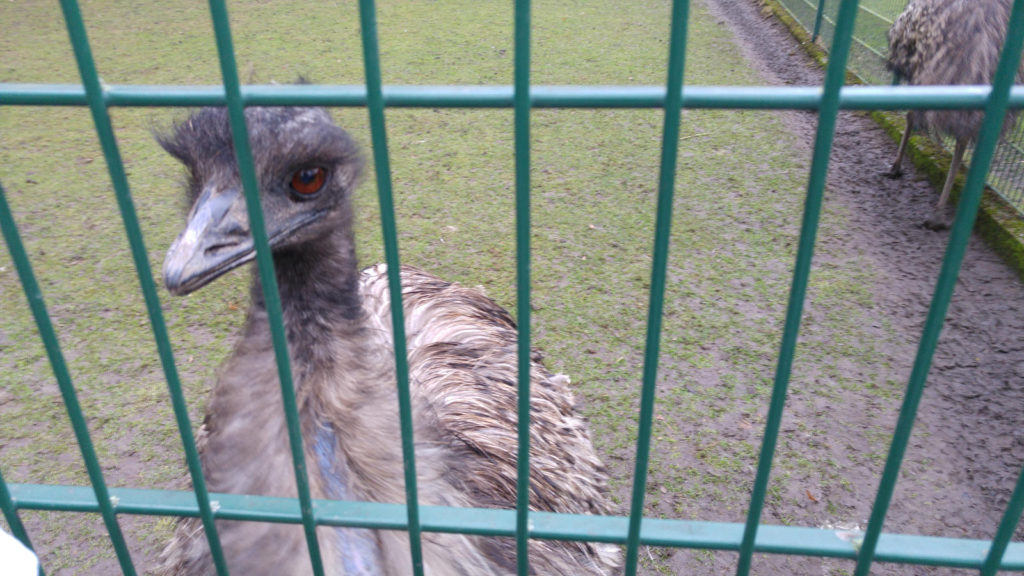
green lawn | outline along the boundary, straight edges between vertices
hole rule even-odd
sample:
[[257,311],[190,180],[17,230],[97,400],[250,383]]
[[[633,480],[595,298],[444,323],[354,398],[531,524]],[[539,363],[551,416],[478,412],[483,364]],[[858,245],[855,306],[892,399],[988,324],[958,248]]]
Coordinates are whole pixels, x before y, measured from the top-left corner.
[[[683,116],[661,372],[648,514],[736,522],[745,506],[757,443],[713,430],[737,424],[760,430],[784,312],[808,163],[777,115],[763,112],[685,111]],[[536,345],[544,349],[550,368],[571,374],[599,450],[614,474],[615,495],[625,503],[630,486],[649,280],[662,112],[654,110],[540,110],[533,112],[533,257]],[[185,471],[163,379],[122,227],[88,111],[75,108],[0,107],[0,175],[60,336],[107,477],[112,485],[181,488]],[[512,111],[389,110],[387,118],[403,261],[469,285],[482,285],[497,301],[514,310]],[[0,468],[8,482],[87,483],[63,407],[7,252],[0,260]],[[669,9],[667,0],[631,1],[628,13],[614,0],[535,2],[533,81],[538,84],[662,84],[665,76]],[[380,2],[379,15],[384,81],[390,84],[510,84],[512,79],[512,4],[487,0]],[[204,4],[88,0],[82,5],[100,72],[110,84],[214,84],[220,81],[209,19]],[[251,83],[289,82],[301,75],[319,83],[354,84],[363,82],[356,3],[236,2],[229,5],[239,65]],[[244,316],[247,274],[238,272],[185,299],[160,294],[194,421],[202,419],[206,391]],[[181,171],[150,136],[185,115],[185,110],[114,109],[117,134],[154,271],[182,222]],[[77,82],[77,75],[56,4],[39,1],[0,2],[0,82]],[[850,337],[802,348],[800,360],[821,359],[823,373],[840,378],[842,357],[871,355],[871,344],[856,338],[871,299],[862,292],[871,267],[857,261],[816,276],[811,291],[836,313],[831,328]],[[93,516],[24,513],[50,574],[103,574],[115,569],[104,530]],[[759,83],[721,27],[696,3],[690,28],[687,83],[733,85]],[[383,257],[371,168],[358,194],[360,255],[366,265]],[[169,520],[122,519],[141,565],[170,533]],[[343,109],[334,115],[368,149],[367,113],[362,109]],[[781,451],[781,472],[808,464]],[[648,571],[665,571],[662,556],[646,555]],[[822,486],[843,483],[832,469],[822,472]],[[823,229],[841,224],[842,214],[827,213]]]

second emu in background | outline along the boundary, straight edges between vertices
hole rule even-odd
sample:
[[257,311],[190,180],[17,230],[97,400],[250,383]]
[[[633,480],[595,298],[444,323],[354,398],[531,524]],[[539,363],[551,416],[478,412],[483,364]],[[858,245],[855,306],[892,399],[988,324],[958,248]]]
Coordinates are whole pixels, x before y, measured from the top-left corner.
[[[889,49],[887,68],[897,74],[910,85],[978,85],[992,83],[1005,37],[1009,18],[1011,0],[911,0],[904,11],[898,16],[888,33]],[[984,114],[982,110],[912,110],[907,113],[907,124],[895,160],[887,175],[895,179],[902,175],[901,163],[907,147],[910,131],[918,129],[931,129],[954,138],[956,142],[951,163],[940,198],[932,215],[924,223],[927,228],[942,229],[949,226],[944,208],[968,144],[976,139]],[[1013,125],[1012,115],[1004,125],[1004,131]],[[1024,79],[1024,75],[1018,70],[1018,82]]]

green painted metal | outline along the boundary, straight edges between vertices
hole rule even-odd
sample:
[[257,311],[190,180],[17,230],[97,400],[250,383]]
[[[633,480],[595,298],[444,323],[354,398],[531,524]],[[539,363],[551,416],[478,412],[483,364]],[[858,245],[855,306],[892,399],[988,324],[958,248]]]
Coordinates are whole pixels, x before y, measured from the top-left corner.
[[281,303],[260,201],[258,183],[252,158],[238,76],[227,10],[223,0],[210,0],[209,4],[224,85],[234,148],[245,195],[251,234],[256,248],[256,257],[270,328],[285,412],[304,530],[313,571],[316,576],[322,576],[324,572],[322,559],[314,522],[305,456],[286,337],[283,324]]
[[820,32],[824,12],[825,0],[818,0],[811,40],[813,43],[818,39]]
[[636,459],[634,471],[625,570],[628,576],[636,575],[643,517],[649,459],[659,355],[661,326],[671,225],[682,99],[689,6],[688,0],[674,0],[672,10],[666,89],[667,98],[664,115],[655,234],[647,324]]
[[938,340],[952,295],[970,234],[977,215],[988,169],[1000,135],[1008,105],[1008,92],[1013,83],[1024,45],[1024,0],[1015,0],[1010,15],[1009,29],[997,70],[992,89],[964,188],[957,208],[957,212],[922,335],[878,491],[872,510],[855,572],[855,576],[868,576],[875,549],[894,490]]
[[128,182],[104,97],[104,93],[86,37],[86,32],[76,2],[64,2],[64,10],[87,100],[106,161],[133,258],[171,399],[197,501],[201,511],[202,522],[217,573],[226,576],[228,570],[214,522],[213,515],[192,431],[188,409],[184,399],[167,331],[140,227],[131,196]]
[[415,576],[423,576],[423,563],[416,471],[408,361],[405,334],[404,310],[402,303],[399,251],[396,220],[393,200],[390,165],[387,143],[379,49],[377,38],[376,11],[373,0],[360,0],[359,7],[363,45],[365,74],[367,85],[368,109],[377,181],[390,298],[397,386],[399,406],[408,527],[412,568]]
[[[879,561],[976,569],[982,568],[991,547],[990,541],[891,534],[881,534],[876,556]],[[744,532],[744,524],[646,518],[643,523],[639,541],[645,545],[734,551],[739,549]],[[856,557],[856,534],[817,528],[763,525],[758,533],[754,551],[764,553],[852,559]],[[533,512],[531,537],[543,539],[581,540],[622,543],[627,540],[628,518]],[[516,529],[515,512],[511,510],[477,509],[422,506],[422,526],[425,531],[513,537]],[[400,504],[316,500],[313,504],[318,525],[344,526],[397,530],[408,529],[406,507]],[[15,505],[20,509],[94,513],[99,510],[93,491],[85,486],[8,484]],[[217,516],[226,519],[297,523],[302,517],[297,499],[212,493],[220,505]],[[137,515],[197,516],[198,512],[192,493],[183,491],[112,488],[111,493],[118,501],[118,513]],[[1024,542],[1010,542],[1000,564],[1000,570],[1024,571]]]
[[[852,54],[848,59],[848,70],[863,81],[877,84],[883,82],[888,75],[885,69],[884,63],[888,46],[885,33],[893,23],[895,18],[907,4],[908,0],[872,0],[860,4],[858,17],[860,22],[854,32]],[[831,39],[838,21],[837,6],[838,2],[821,0],[775,0],[812,38],[812,42],[822,38]]]
[[4,189],[0,186],[0,229],[23,288],[41,337],[64,403],[82,455],[99,511],[118,557],[123,572],[129,576],[136,573],[114,510],[115,505],[106,486],[96,453],[89,436],[89,432],[68,367],[60,350],[60,345],[46,309],[46,305],[27,253],[17,230]]
[[[932,357],[980,199],[980,192],[1006,107],[1024,107],[1024,87],[1011,87],[1024,38],[1024,0],[1015,1],[1007,49],[994,86],[927,87],[841,86],[858,2],[846,0],[841,3],[824,87],[779,87],[683,86],[688,1],[674,2],[666,86],[530,86],[530,3],[516,2],[514,86],[386,86],[382,84],[374,2],[360,0],[367,86],[240,86],[225,6],[219,0],[210,0],[224,86],[102,86],[95,69],[78,6],[73,0],[61,0],[83,85],[0,84],[0,105],[88,106],[92,113],[126,229],[195,487],[193,492],[107,488],[55,334],[3,192],[0,187],[0,225],[42,337],[90,476],[91,487],[6,484],[0,476],[0,507],[15,536],[29,542],[18,509],[101,513],[124,573],[135,574],[115,515],[132,514],[202,517],[219,574],[227,574],[213,518],[303,524],[315,573],[324,573],[315,526],[348,526],[409,531],[414,574],[423,574],[421,531],[516,537],[519,575],[530,573],[527,551],[529,538],[599,541],[626,544],[627,574],[636,574],[639,545],[739,551],[738,574],[748,574],[754,552],[857,559],[857,575],[867,574],[874,560],[975,569],[984,574],[1024,569],[1024,543],[1010,542],[1024,508],[1024,471],[992,541],[883,534],[882,529]],[[760,525],[802,313],[837,111],[843,109],[961,108],[986,109],[987,114],[948,247],[866,534],[854,534],[813,528]],[[654,405],[680,108],[817,109],[820,115],[797,256],[771,402],[746,523],[740,524],[643,518],[643,510]],[[530,114],[532,108],[663,108],[665,112],[656,228],[634,484],[629,518],[529,512],[530,178]],[[397,239],[384,114],[386,107],[514,108],[515,135],[519,405],[519,476],[515,511],[420,506],[418,502]],[[393,504],[315,500],[311,498],[278,295],[244,120],[244,107],[264,105],[366,106],[369,113],[391,296],[407,503]],[[297,499],[207,493],[156,290],[108,113],[110,106],[202,106],[228,106],[272,330],[299,494]]]
[[517,321],[517,370],[518,388],[517,411],[517,442],[516,530],[517,572],[519,576],[529,576],[528,542],[530,535],[530,488],[529,461],[530,439],[530,388],[531,366],[530,245],[530,110],[531,106],[530,65],[530,0],[516,0],[514,10],[514,125],[515,177]]
[[1008,503],[981,571],[981,576],[995,576],[1000,568],[1001,561],[1005,558],[1006,550],[1024,511],[1024,470],[1022,470],[1013,493]]
[[134,576],[135,570],[121,530],[118,524],[112,502],[102,472],[75,389],[55,332],[44,302],[42,294],[14,221],[4,190],[0,185],[0,229],[16,269],[60,390],[89,478],[101,514],[124,574]]
[[845,80],[846,62],[857,9],[857,0],[842,0],[839,10],[839,23],[833,37],[833,55],[826,72],[823,98],[819,118],[795,266],[773,389],[755,479],[737,571],[738,576],[746,576],[750,571],[755,540],[764,504],[785,403],[810,271],[836,121],[839,108],[839,91]]
[[[2,510],[5,519],[12,534],[27,548],[34,551],[31,541],[18,514],[10,492],[2,474],[0,474],[0,510]],[[40,562],[39,571],[39,576],[45,576],[45,573]]]
[[[841,109],[864,110],[945,109],[964,108],[983,109],[992,87],[986,86],[846,86],[840,89],[839,104]],[[687,86],[682,97],[683,108],[734,109],[795,109],[814,110],[820,108],[823,96],[821,87],[719,86]],[[551,86],[531,86],[532,108],[664,108],[666,91],[663,86]],[[514,86],[387,86],[382,88],[384,106],[389,107],[430,108],[509,108],[513,106]],[[365,86],[337,85],[333,86],[255,85],[241,87],[242,99],[248,106],[300,105],[315,106],[359,107],[368,105]],[[113,85],[105,87],[104,97],[108,106],[223,106],[226,102],[222,86],[155,86]],[[0,105],[81,106],[87,104],[83,87],[76,85],[0,84]],[[1010,107],[1024,107],[1024,85],[1011,89]]]

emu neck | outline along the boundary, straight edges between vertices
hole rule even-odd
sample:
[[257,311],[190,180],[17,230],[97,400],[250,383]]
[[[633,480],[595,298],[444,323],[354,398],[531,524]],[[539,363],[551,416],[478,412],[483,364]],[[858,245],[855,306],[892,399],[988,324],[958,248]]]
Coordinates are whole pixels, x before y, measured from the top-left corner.
[[[337,230],[348,227],[339,227],[328,236],[300,247],[274,252],[275,266],[296,391],[303,423],[303,434],[320,477],[325,495],[337,498],[366,498],[384,501],[398,501],[402,498],[401,484],[393,480],[401,477],[401,460],[393,368],[389,352],[367,327],[360,294],[359,275],[351,234]],[[267,332],[267,313],[258,276],[254,276],[249,331]],[[336,452],[324,448],[331,445],[337,446]],[[367,442],[367,438],[382,438],[377,442]]]
[[[319,498],[396,501],[390,482],[379,488],[374,479],[401,478],[401,458],[397,450],[385,441],[366,441],[376,433],[385,438],[399,438],[396,423],[382,414],[394,405],[390,374],[381,370],[372,343],[367,342],[358,283],[358,272],[350,236],[336,232],[300,249],[278,251],[274,256],[312,497]],[[207,423],[209,435],[203,458],[209,489],[222,492],[294,497],[297,493],[287,430],[265,304],[258,276],[254,274],[252,304],[242,339],[224,369],[211,398]],[[221,535],[251,551],[243,556],[271,560],[232,567],[232,573],[262,573],[268,566],[282,574],[308,573],[304,559],[306,541],[300,528],[273,524],[245,523],[233,525]],[[381,553],[373,533],[357,529],[319,529],[326,564],[347,575],[384,573]]]
[[[332,361],[331,344],[337,337],[350,337],[360,330],[362,311],[358,285],[358,271],[351,233],[336,231],[314,242],[274,251],[274,262],[284,321],[293,361],[297,369],[326,368]],[[258,270],[253,268],[252,305],[261,311],[267,310]]]

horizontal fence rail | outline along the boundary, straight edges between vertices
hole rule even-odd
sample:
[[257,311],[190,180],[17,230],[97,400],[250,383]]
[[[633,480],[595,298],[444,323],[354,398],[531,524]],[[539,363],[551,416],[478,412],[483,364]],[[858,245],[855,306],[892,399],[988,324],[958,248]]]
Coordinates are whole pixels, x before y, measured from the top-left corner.
[[[843,86],[839,92],[839,109],[875,110],[984,108],[991,92],[991,85],[974,86]],[[682,107],[708,109],[817,110],[822,105],[823,93],[819,87],[686,86],[681,97]],[[666,88],[658,86],[530,86],[531,108],[664,108],[666,99]],[[513,108],[513,86],[384,86],[382,92],[384,106],[398,108]],[[351,85],[316,85],[306,86],[251,85],[240,87],[241,97],[246,106],[308,106],[365,107],[368,101],[366,87]],[[111,107],[175,107],[224,106],[227,101],[222,86],[161,86],[112,85],[104,87],[104,102]],[[83,106],[88,103],[81,85],[51,85],[0,83],[0,104],[31,106]],[[1024,108],[1024,85],[1011,88],[1009,103],[1012,108]]]
[[[855,559],[862,575],[877,561],[976,569],[987,575],[1001,569],[1024,571],[1024,543],[1010,541],[1024,507],[1024,472],[991,541],[884,533],[883,524],[937,339],[959,271],[1005,111],[1024,106],[1024,87],[1012,87],[1024,36],[1024,0],[1015,0],[1007,51],[993,86],[926,87],[842,86],[857,7],[856,0],[843,2],[832,41],[836,57],[823,87],[784,87],[684,86],[688,1],[675,1],[666,86],[531,86],[529,78],[529,3],[516,2],[516,73],[514,86],[394,86],[382,85],[373,2],[360,2],[367,86],[241,86],[236,67],[224,2],[210,1],[224,86],[150,86],[101,84],[93,62],[76,2],[61,2],[83,81],[81,85],[0,83],[0,106],[88,106],[102,144],[166,376],[195,490],[179,491],[107,487],[50,318],[4,191],[0,186],[0,226],[43,340],[89,473],[90,487],[0,482],[0,507],[15,536],[32,546],[17,512],[23,509],[101,514],[124,573],[135,573],[116,515],[189,516],[202,517],[219,575],[227,573],[213,519],[228,519],[300,524],[304,527],[314,573],[324,573],[315,527],[340,526],[407,531],[410,535],[412,572],[422,574],[421,531],[513,537],[517,540],[519,574],[530,573],[525,551],[529,539],[584,540],[626,545],[627,575],[636,573],[639,544],[740,552],[738,574],[747,574],[753,552]],[[418,107],[499,108],[515,110],[517,273],[521,372],[528,372],[530,323],[529,115],[532,108],[661,108],[665,113],[647,335],[632,506],[629,516],[589,516],[529,511],[523,497],[515,511],[418,505],[402,312],[398,241],[391,190],[385,118],[385,109]],[[837,112],[841,109],[905,109],[910,108],[984,108],[987,114],[932,301],[867,533],[809,527],[763,525],[760,521],[805,296]],[[747,520],[744,524],[643,518],[647,456],[650,446],[662,300],[664,295],[680,111],[684,108],[819,110],[820,118],[807,189],[807,199],[770,410]],[[262,215],[244,115],[245,106],[308,105],[366,107],[369,114],[391,296],[405,467],[406,505],[312,499],[310,495],[279,297]],[[107,111],[112,106],[227,106],[257,249],[257,262],[268,303],[299,498],[278,498],[206,492],[143,240]],[[520,378],[520,494],[526,491],[525,462],[528,455],[529,378]]]
[[[991,546],[990,541],[882,533],[875,556],[878,561],[981,569]],[[755,552],[856,559],[860,534],[848,531],[787,526],[761,525],[754,546]],[[739,551],[744,533],[744,524],[644,518],[638,541],[645,545]],[[626,543],[628,539],[628,518],[530,512],[531,538]],[[486,536],[516,536],[515,510],[474,509],[430,506],[420,506],[421,529],[428,532],[462,533]],[[405,506],[399,504],[314,500],[314,517],[319,525],[401,530],[409,529]],[[90,488],[76,486],[12,484],[7,485],[19,509],[93,513],[100,510]],[[215,516],[222,519],[298,523],[302,518],[297,499],[212,493],[211,497],[217,504]],[[198,510],[193,493],[181,491],[111,488],[116,513],[136,515],[197,516]],[[1024,571],[1024,543],[1011,543],[1002,558],[1000,570]]]

